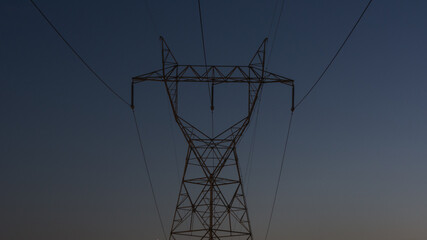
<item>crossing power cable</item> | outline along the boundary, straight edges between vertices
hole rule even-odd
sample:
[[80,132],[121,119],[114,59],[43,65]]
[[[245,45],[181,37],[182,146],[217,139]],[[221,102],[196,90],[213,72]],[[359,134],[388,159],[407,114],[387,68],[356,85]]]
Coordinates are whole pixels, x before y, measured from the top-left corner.
[[[249,180],[250,178],[253,161],[253,157],[255,145],[256,133],[258,124],[259,114],[259,113],[261,106],[262,95],[263,89],[260,90],[260,95],[258,101],[258,107],[256,112],[255,121],[254,127],[249,150],[248,163],[246,167],[245,172],[246,192],[248,192]],[[273,33],[272,41],[272,45],[270,49],[270,52],[267,58],[266,69],[268,69],[272,53],[274,47],[274,43],[276,38],[277,33],[280,23],[283,11],[284,11],[285,0],[283,0],[281,4],[279,16]],[[274,12],[272,16],[268,33],[268,36],[270,36],[274,23],[276,13],[275,9],[277,9],[278,4],[280,0],[276,0],[274,8]]]
[[[258,124],[260,108],[261,108],[261,103],[263,92],[263,88],[261,88],[259,97],[257,101],[257,109],[255,113],[255,121],[250,144],[248,158],[248,162],[245,168],[244,181],[246,185],[246,192],[245,190],[246,195],[248,194],[249,190],[249,184],[250,176],[252,171],[253,157],[254,153],[256,136]],[[273,10],[274,9],[271,20],[269,28],[267,35],[269,37],[271,33],[274,23],[276,12],[277,7],[280,0],[276,0],[275,3]],[[283,10],[284,2],[284,0],[283,0],[281,10],[279,16],[279,18],[274,31],[273,39],[276,39],[275,38]],[[271,53],[274,47],[274,43],[270,50],[270,55],[269,53],[267,62],[266,66],[267,70],[269,65],[269,60],[271,56]]]
[[[173,119],[171,112],[169,110],[168,114],[169,116],[169,120],[170,130],[172,138],[168,138],[172,143],[173,147],[173,151],[176,165],[176,167],[178,182],[181,180],[180,174],[180,170],[178,164],[178,160],[176,146],[175,135],[175,131],[174,124],[172,119]],[[157,37],[161,36],[158,26],[152,13],[149,5],[148,0],[144,0],[145,9],[146,11],[153,28],[152,27],[152,31],[155,35]],[[168,101],[166,105],[169,105]]]
[[308,91],[302,98],[295,106],[295,109],[299,107],[300,105],[307,97],[317,85],[319,82],[323,77],[333,63],[336,58],[339,54],[350,37],[356,28],[363,17],[365,13],[371,4],[373,0],[369,0],[369,1],[362,12],[345,39],[340,46],[333,57],[330,61],[326,67],[320,75],[316,81]]
[[286,156],[290,133],[292,125],[293,115],[294,112],[292,110],[290,117],[285,140],[284,148],[282,156],[281,163],[279,171],[278,179],[276,185],[273,201],[271,210],[268,222],[267,227],[265,238],[265,240],[267,240],[271,224],[272,218],[274,211],[275,206],[277,198],[278,191],[282,174],[284,164]]
[[263,93],[261,88],[259,99],[257,101],[257,105],[258,103],[257,109],[255,115],[254,129],[253,130],[249,149],[248,162],[245,168],[244,181],[246,188],[245,194],[248,196],[249,188],[249,182],[252,170],[253,158],[255,146],[255,142],[257,130],[259,115],[262,93]]
[[132,113],[136,129],[140,148],[143,159],[143,160],[148,178],[153,199],[155,204],[156,211],[161,225],[163,235],[165,240],[167,240],[166,234],[163,222],[161,216],[160,211],[157,200],[156,195],[154,191],[154,187],[153,185],[149,168],[145,154],[142,141],[141,134],[138,124],[137,118],[134,109],[132,109]]
[[[32,4],[37,10],[41,15],[53,29],[69,48],[79,59],[94,75],[99,81],[117,97],[123,102],[130,107],[132,107],[131,104],[122,97],[107,84],[95,71],[81,56],[63,36],[59,31],[44,13],[33,0],[29,0]],[[139,144],[143,158],[144,163],[149,182],[151,191],[155,206],[157,214],[159,219],[163,234],[165,240],[167,239],[164,227],[159,208],[152,181],[151,176],[145,154],[143,147],[141,135],[137,121],[137,120],[133,107],[132,112],[138,137]]]
[[[177,154],[177,150],[175,142],[175,130],[172,118],[170,111],[168,111],[169,121],[169,127],[171,134],[172,137],[167,139],[170,139],[173,145],[173,149],[175,160],[177,176],[177,182],[180,183],[182,179],[181,177],[179,164]],[[165,101],[167,106],[166,107],[167,110],[169,106],[169,103]]]
[[[175,159],[178,182],[181,180],[180,174],[180,170],[178,165],[178,161],[176,145],[175,136],[175,131],[173,119],[171,112],[169,111],[168,113],[169,117],[170,133],[171,131],[172,138],[167,138],[172,142],[173,148],[174,157]],[[162,36],[161,35],[158,26],[156,23],[155,19],[151,11],[151,9],[147,0],[144,0],[145,5],[145,9],[146,11],[153,28],[152,30],[156,37]],[[169,105],[168,101],[166,105]]]
[[[273,34],[272,42],[270,50],[267,61],[267,68],[268,68],[270,61],[273,50],[275,44],[277,33],[280,23],[283,12],[284,12],[285,0],[283,0],[281,4],[280,12],[279,15],[278,20],[276,25],[275,30]],[[276,4],[277,6],[277,2],[278,2],[277,0]]]
[[205,67],[207,67],[207,60],[205,44],[204,31],[202,16],[201,5],[200,0],[198,0],[198,9],[199,17],[200,27],[202,43],[203,50],[204,60]]
[[280,0],[276,0],[275,3],[273,10],[273,14],[271,15],[271,19],[269,29],[267,35],[268,36],[270,36],[274,23],[276,12],[276,10],[278,6],[278,4]]
[[156,37],[157,37],[161,36],[160,32],[158,30],[157,24],[154,20],[154,18],[151,12],[151,9],[149,5],[147,0],[144,0],[144,4],[145,4],[146,11],[148,14],[149,19],[151,23],[154,28],[152,29],[153,31],[156,35]]
[[127,101],[119,94],[108,84],[97,74],[94,70],[81,56],[72,46],[65,38],[50,20],[39,7],[33,0],[29,0],[32,4],[45,20],[69,48],[77,57],[86,67],[96,78],[98,80],[112,93],[119,99],[124,103],[130,107],[130,103]]
[[349,33],[327,66],[321,74],[314,84],[298,103],[294,107],[290,117],[287,135],[286,138],[284,148],[281,165],[275,191],[272,208],[270,214],[265,237],[265,240],[267,240],[268,235],[270,228],[275,206],[279,187],[285,159],[287,147],[288,146],[289,136],[291,129],[294,110],[302,103],[311,92],[318,83],[323,77],[338,55],[350,37],[361,20],[369,7],[373,0],[369,0],[363,11],[357,20]]
[[[266,231],[265,240],[267,240],[271,224],[273,214],[276,202],[279,187],[283,169],[289,138],[290,132],[291,130],[294,108],[291,111],[291,115],[289,121],[289,123],[286,135],[285,143],[282,157],[281,164],[279,171],[278,179],[276,185],[271,211],[270,213]],[[278,30],[283,12],[284,12],[285,0],[283,0],[281,4],[281,6],[277,24],[276,25],[275,30],[273,34],[272,44],[267,62],[267,67],[269,65],[274,46]],[[280,0],[277,0],[276,5],[277,7],[277,2]]]

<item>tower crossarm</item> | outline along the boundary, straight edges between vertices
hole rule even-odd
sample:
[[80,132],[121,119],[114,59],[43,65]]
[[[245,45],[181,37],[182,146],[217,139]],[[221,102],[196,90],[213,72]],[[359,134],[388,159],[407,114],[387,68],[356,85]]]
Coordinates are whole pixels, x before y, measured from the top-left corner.
[[133,77],[131,82],[138,83],[148,81],[162,82],[197,83],[211,83],[215,84],[230,83],[274,83],[280,83],[293,86],[294,80],[277,74],[266,71],[250,65],[246,66],[216,65],[205,66],[203,65],[173,65],[159,70]]

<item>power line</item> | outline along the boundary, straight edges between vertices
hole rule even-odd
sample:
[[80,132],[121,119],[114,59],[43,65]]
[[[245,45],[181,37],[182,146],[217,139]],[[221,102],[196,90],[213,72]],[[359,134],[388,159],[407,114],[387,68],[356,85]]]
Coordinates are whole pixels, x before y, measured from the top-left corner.
[[286,155],[289,138],[292,124],[293,114],[293,110],[291,113],[287,131],[283,153],[280,167],[278,179],[276,185],[273,201],[272,207],[269,218],[268,222],[267,229],[265,237],[265,240],[267,239],[271,223],[274,210],[276,202],[279,186],[283,169],[285,159]]
[[[349,33],[329,63],[319,77],[313,85],[309,90],[303,97],[295,106],[294,110],[302,103],[311,92],[318,83],[323,77],[338,55],[350,37],[361,20],[369,7],[373,0],[370,0],[359,17]],[[272,207],[270,214],[265,237],[265,240],[267,239],[271,224],[274,208],[276,203],[279,186],[282,173],[287,149],[293,116],[293,110],[291,114],[288,127],[285,143],[279,174],[274,195]],[[282,7],[283,9],[283,4]],[[280,20],[280,15],[279,18]]]
[[[261,88],[260,92],[260,96],[258,102],[258,108],[256,114],[255,123],[253,133],[253,137],[252,137],[249,151],[249,155],[248,164],[245,171],[245,176],[247,185],[246,188],[246,192],[248,192],[249,179],[251,174],[252,163],[253,161],[254,145],[258,123],[259,111],[261,107],[261,103],[263,88]],[[270,49],[270,52],[267,59],[266,69],[267,69],[269,64],[275,41],[278,28],[281,18],[283,12],[284,4],[285,1],[283,0],[282,3],[280,12],[277,24],[274,32],[273,37],[272,45]],[[274,12],[268,34],[269,36],[270,34],[274,20],[275,10]],[[274,10],[275,8],[276,10],[279,0],[277,0],[275,4]]]
[[273,27],[276,13],[276,8],[277,10],[278,2],[281,0],[276,0],[275,3],[273,10],[273,14],[272,15],[270,24],[269,29],[267,35],[268,36],[270,36],[271,31]]
[[[267,61],[266,68],[268,68],[270,61],[273,50],[275,43],[276,38],[278,29],[280,24],[281,18],[284,11],[285,0],[283,0],[281,5],[279,17],[277,22],[275,30],[273,34],[272,43],[268,57]],[[279,1],[276,1],[276,7],[278,2]]]
[[198,0],[198,8],[199,16],[200,26],[202,42],[203,51],[204,57],[204,61],[206,67],[207,65],[207,60],[205,44],[204,33],[203,23],[202,18],[202,14],[200,0]]
[[[246,190],[247,188],[246,192],[248,192],[249,179],[251,174],[251,170],[253,161],[254,145],[258,123],[258,121],[259,111],[261,107],[261,103],[263,87],[260,91],[260,96],[258,102],[258,108],[256,114],[255,123],[249,151],[248,163],[246,167],[245,174]],[[276,38],[277,32],[280,22],[284,7],[284,5],[285,1],[283,0],[281,6],[281,8],[277,24],[276,23],[275,32],[274,30],[272,45],[270,49],[270,52],[267,59],[266,69],[267,69],[270,62],[271,55],[274,47],[274,43]],[[273,26],[274,20],[274,16],[276,12],[275,10],[272,18],[268,34],[269,36],[270,34]],[[277,0],[275,4],[274,9],[276,9],[278,4],[279,0]]]
[[[267,227],[265,238],[265,240],[267,240],[271,224],[273,214],[276,202],[279,186],[285,159],[289,137],[290,134],[292,121],[293,117],[293,113],[294,109],[292,109],[288,127],[287,132],[281,163],[278,179],[276,185],[275,193],[274,194],[272,206],[268,222]],[[268,68],[273,50],[278,30],[283,12],[284,12],[285,0],[283,0],[281,4],[280,12],[278,20],[273,34],[272,43],[268,57],[267,61],[267,65],[266,67]],[[277,0],[275,6],[276,9],[279,0]],[[270,27],[269,34],[270,34],[271,29]]]
[[159,33],[158,28],[153,16],[147,0],[144,0],[146,10],[148,14],[149,19],[151,23],[154,28],[152,29],[156,35],[156,37],[157,37],[161,36],[160,31]]
[[174,155],[176,167],[178,182],[182,181],[181,180],[179,164],[177,154],[177,150],[175,140],[175,133],[174,126],[171,114],[169,111],[169,120],[170,130],[172,138],[168,138],[171,139],[173,145]]
[[323,77],[334,61],[348,40],[354,31],[364,15],[367,10],[371,4],[373,0],[369,0],[369,1],[361,14],[349,33],[345,39],[342,43],[337,51],[326,67],[320,75],[319,77],[313,85],[309,90],[295,106],[295,110],[301,104],[312,91]]
[[[29,0],[46,21],[69,48],[99,81],[111,92],[123,102],[129,106],[131,105],[105,82],[89,65],[72,46],[63,36],[33,0]],[[352,34],[364,15],[373,0],[370,0],[347,36],[329,63],[316,81],[310,89],[296,105],[295,108],[299,107],[299,106],[313,90],[333,63],[340,52]],[[167,239],[164,227],[156,197],[148,165],[144,151],[140,132],[134,110],[132,109],[133,116],[140,146],[150,186],[156,209],[165,239]],[[292,112],[290,117],[281,164],[278,179],[276,186],[273,203],[267,228],[265,239],[267,239],[272,219],[273,214],[278,192],[279,186],[284,164],[291,127],[293,112]],[[199,17],[204,59],[205,66],[207,70],[207,60],[202,17],[200,0],[198,0]],[[269,56],[271,57],[278,29],[283,12],[285,0],[283,0],[282,3],[280,13],[273,37],[272,45]],[[208,84],[209,90],[209,94],[212,95],[211,99],[212,115],[213,113],[213,88],[211,93],[210,87],[214,88]],[[257,111],[257,117],[255,125],[255,132],[256,130],[259,108]],[[154,24],[151,14],[150,13],[150,18]],[[212,129],[213,127],[213,114],[212,116]],[[150,12],[146,1],[147,9]],[[156,26],[154,30],[157,30]],[[277,0],[276,5],[279,1]]]
[[[69,48],[79,59],[94,75],[102,84],[124,103],[129,106],[132,105],[123,98],[115,91],[96,73],[94,69],[90,67],[88,63],[84,60],[72,46],[64,37],[33,0],[29,0],[38,11],[41,15],[53,29]],[[149,182],[153,199],[155,204],[156,211],[159,219],[163,234],[165,240],[167,239],[164,227],[156,197],[148,165],[143,147],[142,142],[141,136],[134,109],[132,109],[133,118],[134,120],[139,142],[140,147],[144,162],[145,167]]]
[[[176,166],[177,175],[178,181],[179,182],[181,178],[180,177],[180,172],[178,164],[177,150],[176,147],[175,138],[175,134],[173,122],[172,117],[170,112],[168,113],[169,117],[170,131],[172,136],[171,141],[174,149],[174,155]],[[161,35],[156,23],[154,17],[151,12],[151,9],[149,5],[147,0],[144,0],[146,10],[148,14],[150,22],[152,23],[153,29],[152,29],[154,33],[157,37]]]
[[139,129],[138,123],[134,109],[132,109],[132,112],[135,125],[138,137],[138,139],[142,155],[145,167],[149,182],[152,195],[155,205],[156,210],[161,226],[164,237],[165,240],[167,239],[165,230],[163,222],[161,216],[158,204],[157,199],[155,194],[153,185],[149,169],[145,154],[143,147],[140,130]]
[[251,173],[253,161],[253,156],[255,147],[255,143],[257,128],[258,124],[259,114],[261,106],[261,101],[263,93],[263,88],[261,88],[259,97],[257,103],[258,104],[257,109],[255,115],[255,122],[251,140],[249,151],[248,162],[245,169],[245,173],[244,178],[245,178],[244,182],[246,185],[246,194],[248,194],[249,184]]
[[69,48],[78,58],[94,76],[112,93],[123,102],[130,107],[130,103],[127,101],[122,97],[104,81],[94,70],[80,55],[64,37],[49,19],[33,0],[29,0],[32,4],[46,21],[52,28],[63,41]]

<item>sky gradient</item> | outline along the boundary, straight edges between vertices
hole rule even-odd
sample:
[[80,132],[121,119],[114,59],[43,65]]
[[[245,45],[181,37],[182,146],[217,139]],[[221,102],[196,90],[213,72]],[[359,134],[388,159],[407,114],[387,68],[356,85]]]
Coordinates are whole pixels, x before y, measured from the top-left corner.
[[[269,239],[316,240],[425,240],[427,236],[427,124],[427,58],[426,1],[375,0],[343,50],[318,86],[295,113],[287,155]],[[66,239],[92,240],[97,239],[162,239],[161,233],[137,140],[130,109],[105,89],[63,43],[29,2],[8,0],[0,2],[0,107],[1,114],[0,123],[0,239],[16,240],[33,239],[47,240]],[[161,68],[161,46],[157,36],[163,35],[179,62],[185,64],[204,64],[196,1],[147,1],[151,16],[144,1],[55,1],[39,0],[39,5],[67,39],[96,71],[126,99],[130,98],[131,77]],[[366,4],[366,0],[287,1],[267,70],[295,80],[297,101],[301,98],[315,81],[346,36]],[[137,87],[136,110],[141,127],[144,145],[164,223],[169,233],[185,158],[186,144],[172,120],[166,94],[162,84],[148,83]],[[285,133],[290,113],[290,87],[270,85],[264,89],[255,141],[252,169],[246,183],[249,212],[255,239],[264,238],[283,149]],[[232,1],[202,1],[208,64],[246,65],[268,33],[276,1]],[[185,116],[203,126],[209,119],[198,110],[209,112],[209,100],[206,92],[190,89],[181,100],[188,105]],[[228,120],[224,118],[238,113],[230,110],[240,104],[226,104],[231,92],[226,90],[219,95],[216,120],[225,124]],[[246,168],[253,131],[252,124],[238,147],[242,168]],[[244,96],[238,91],[233,97]]]

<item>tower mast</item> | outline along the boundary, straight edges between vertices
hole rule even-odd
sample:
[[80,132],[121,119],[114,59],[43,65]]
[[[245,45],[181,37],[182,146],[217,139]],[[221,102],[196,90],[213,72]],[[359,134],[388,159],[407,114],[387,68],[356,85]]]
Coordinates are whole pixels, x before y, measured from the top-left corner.
[[[171,240],[206,239],[228,239],[232,240],[243,239],[253,239],[240,171],[236,147],[248,126],[263,84],[274,83],[279,83],[294,87],[294,80],[264,70],[266,38],[262,43],[248,65],[244,66],[214,65],[179,65],[165,41],[162,37],[162,69],[132,78],[132,98],[134,94],[134,84],[149,81],[163,82],[167,92],[175,120],[187,142],[188,147],[184,171],[169,238]],[[219,84],[245,84],[248,88],[248,112],[244,117],[217,135],[208,135],[180,116],[178,110],[178,84],[185,84],[211,83],[212,87]]]

